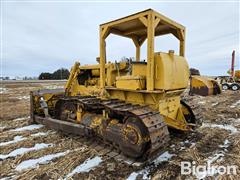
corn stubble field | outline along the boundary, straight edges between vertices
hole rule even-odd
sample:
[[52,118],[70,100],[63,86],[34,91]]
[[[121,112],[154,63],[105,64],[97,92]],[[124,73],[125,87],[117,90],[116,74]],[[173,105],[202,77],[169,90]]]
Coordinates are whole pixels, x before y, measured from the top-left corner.
[[[236,165],[240,168],[240,92],[226,91],[217,96],[202,97],[196,96],[187,98],[190,103],[199,105],[200,110],[203,115],[203,124],[196,131],[188,133],[172,132],[170,144],[164,149],[162,154],[150,163],[143,167],[134,166],[127,162],[120,162],[113,158],[107,158],[99,156],[96,151],[84,143],[80,137],[72,136],[68,136],[56,131],[49,129],[42,125],[33,124],[29,124],[29,91],[44,88],[52,89],[64,86],[64,82],[48,83],[26,83],[2,84],[0,89],[1,93],[0,104],[1,102],[0,113],[0,178],[7,179],[144,179],[172,179],[199,178],[198,176],[187,175],[181,176],[180,161],[195,161],[196,165],[205,164],[210,161],[212,165]],[[213,179],[217,177],[224,179],[230,178],[235,179],[240,179],[240,170],[237,168],[237,175],[204,174],[202,177]]]

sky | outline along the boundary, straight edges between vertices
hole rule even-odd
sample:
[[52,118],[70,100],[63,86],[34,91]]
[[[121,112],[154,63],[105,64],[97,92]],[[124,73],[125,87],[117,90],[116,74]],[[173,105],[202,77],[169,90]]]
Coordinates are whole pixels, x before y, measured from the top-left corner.
[[[144,2],[94,2],[90,3],[84,2],[74,2],[60,1],[56,2],[36,1],[31,2],[3,1],[1,7],[1,76],[37,76],[42,72],[52,72],[62,67],[70,69],[75,61],[79,61],[83,65],[96,63],[96,59],[99,55],[99,24],[103,23],[135,13],[146,9],[151,8],[181,24],[186,27],[186,58],[190,66],[199,69],[202,75],[225,75],[231,64],[231,53],[234,48],[236,51],[236,68],[239,69],[240,63],[239,34],[240,29],[239,20],[239,2],[171,2],[154,2],[150,3]],[[120,60],[123,56],[127,57],[131,57],[135,56],[135,47],[133,43],[130,39],[125,38],[114,35],[110,35],[106,40],[107,48],[107,60],[110,61]],[[171,49],[178,53],[178,42],[174,36],[170,35],[157,37],[155,41],[155,51],[167,52]],[[141,48],[141,59],[146,59],[146,41]]]

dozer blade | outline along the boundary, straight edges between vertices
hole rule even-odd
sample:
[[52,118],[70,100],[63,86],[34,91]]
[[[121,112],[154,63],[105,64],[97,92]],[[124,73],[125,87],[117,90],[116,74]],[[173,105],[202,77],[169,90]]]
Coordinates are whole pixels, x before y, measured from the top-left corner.
[[[63,132],[63,133],[80,135],[78,140],[96,152],[98,156],[102,157],[102,159],[106,159],[113,158],[117,161],[123,163],[129,164],[130,165],[135,166],[138,168],[144,167],[145,165],[150,163],[158,156],[164,152],[163,148],[156,151],[152,155],[152,156],[147,159],[143,161],[139,159],[135,159],[126,156],[122,153],[115,147],[114,147],[107,143],[104,143],[101,139],[94,137],[93,132],[91,129],[87,129],[83,126],[80,124],[73,123],[45,117],[43,117],[35,115],[34,118],[36,123],[38,123],[43,124],[52,129],[54,129]],[[89,137],[95,138],[90,140],[89,140]]]
[[207,77],[194,75],[190,77],[190,90],[189,94],[192,95],[198,95],[205,96],[216,95],[221,93],[221,87],[218,82],[213,79]]
[[71,134],[74,134],[84,136],[92,137],[93,135],[93,131],[90,129],[83,126],[83,125],[70,122],[58,120],[59,119],[53,119],[49,117],[44,117],[34,115],[34,121],[40,124],[41,124],[45,125],[51,129],[57,130],[60,131]]

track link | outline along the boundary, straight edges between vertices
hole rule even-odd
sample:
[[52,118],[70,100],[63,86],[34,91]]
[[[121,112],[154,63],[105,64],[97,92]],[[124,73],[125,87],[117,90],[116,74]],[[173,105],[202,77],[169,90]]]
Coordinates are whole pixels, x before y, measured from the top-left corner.
[[201,126],[203,121],[203,116],[202,116],[203,114],[199,104],[198,104],[193,101],[193,97],[188,95],[186,96],[184,96],[181,101],[185,102],[185,104],[186,102],[188,107],[189,105],[189,107],[193,113],[195,118],[195,119],[196,123],[195,121],[196,126]]
[[[110,149],[115,149],[118,154],[116,155],[119,159],[128,159],[129,162],[142,162],[148,159],[148,160],[152,159],[157,156],[168,142],[170,138],[169,139],[169,134],[167,126],[164,122],[163,118],[158,111],[154,110],[147,106],[143,106],[136,104],[127,103],[124,101],[116,99],[105,100],[92,96],[78,96],[74,97],[69,97],[61,98],[61,101],[66,102],[73,102],[81,105],[85,111],[92,113],[100,113],[104,110],[111,114],[115,116],[122,117],[121,122],[123,125],[128,117],[133,117],[144,124],[145,128],[147,129],[149,146],[143,157],[136,159],[126,157],[122,158],[122,154],[125,152],[120,153],[121,151],[119,145],[113,142],[106,141],[103,137],[103,142],[112,148]],[[85,130],[80,131],[84,132],[83,136],[91,137],[95,135],[99,137],[95,130],[90,128],[90,122],[84,122],[77,125]],[[65,130],[63,127],[61,130]]]
[[170,138],[169,137],[169,133],[166,125],[163,118],[158,111],[156,111],[151,108],[147,106],[133,105],[135,104],[125,103],[121,102],[123,101],[117,100],[119,101],[114,100],[113,102],[103,103],[104,106],[109,110],[114,113],[115,113],[127,116],[133,116],[137,118],[142,121],[148,130],[151,143],[151,147],[148,152],[148,158],[154,156],[154,154],[159,148],[163,148],[168,142]]

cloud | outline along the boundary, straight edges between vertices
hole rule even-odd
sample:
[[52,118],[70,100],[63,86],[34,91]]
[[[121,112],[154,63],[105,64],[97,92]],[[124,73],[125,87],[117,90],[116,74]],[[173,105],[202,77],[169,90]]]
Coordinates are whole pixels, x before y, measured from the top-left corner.
[[[237,3],[149,3],[79,3],[81,2],[71,3],[62,2],[56,3],[41,3],[37,2],[27,3],[19,2],[11,3],[3,2],[3,75],[14,76],[37,76],[41,72],[47,71],[51,72],[61,67],[70,68],[75,60],[80,60],[81,64],[94,64],[97,56],[99,56],[99,24],[137,12],[145,9],[152,8],[161,13],[184,25],[187,29],[186,50],[187,59],[191,67],[196,67],[206,74],[223,74],[227,68],[232,49],[237,49],[237,66],[239,66],[239,11]],[[108,60],[119,60],[124,56],[128,57],[136,55],[133,43],[128,39],[111,35],[107,40],[107,54]],[[154,51],[167,51],[172,48],[178,53],[178,41],[171,35],[157,38],[155,42],[156,46]],[[146,41],[141,50],[141,54],[142,58],[146,58]]]

